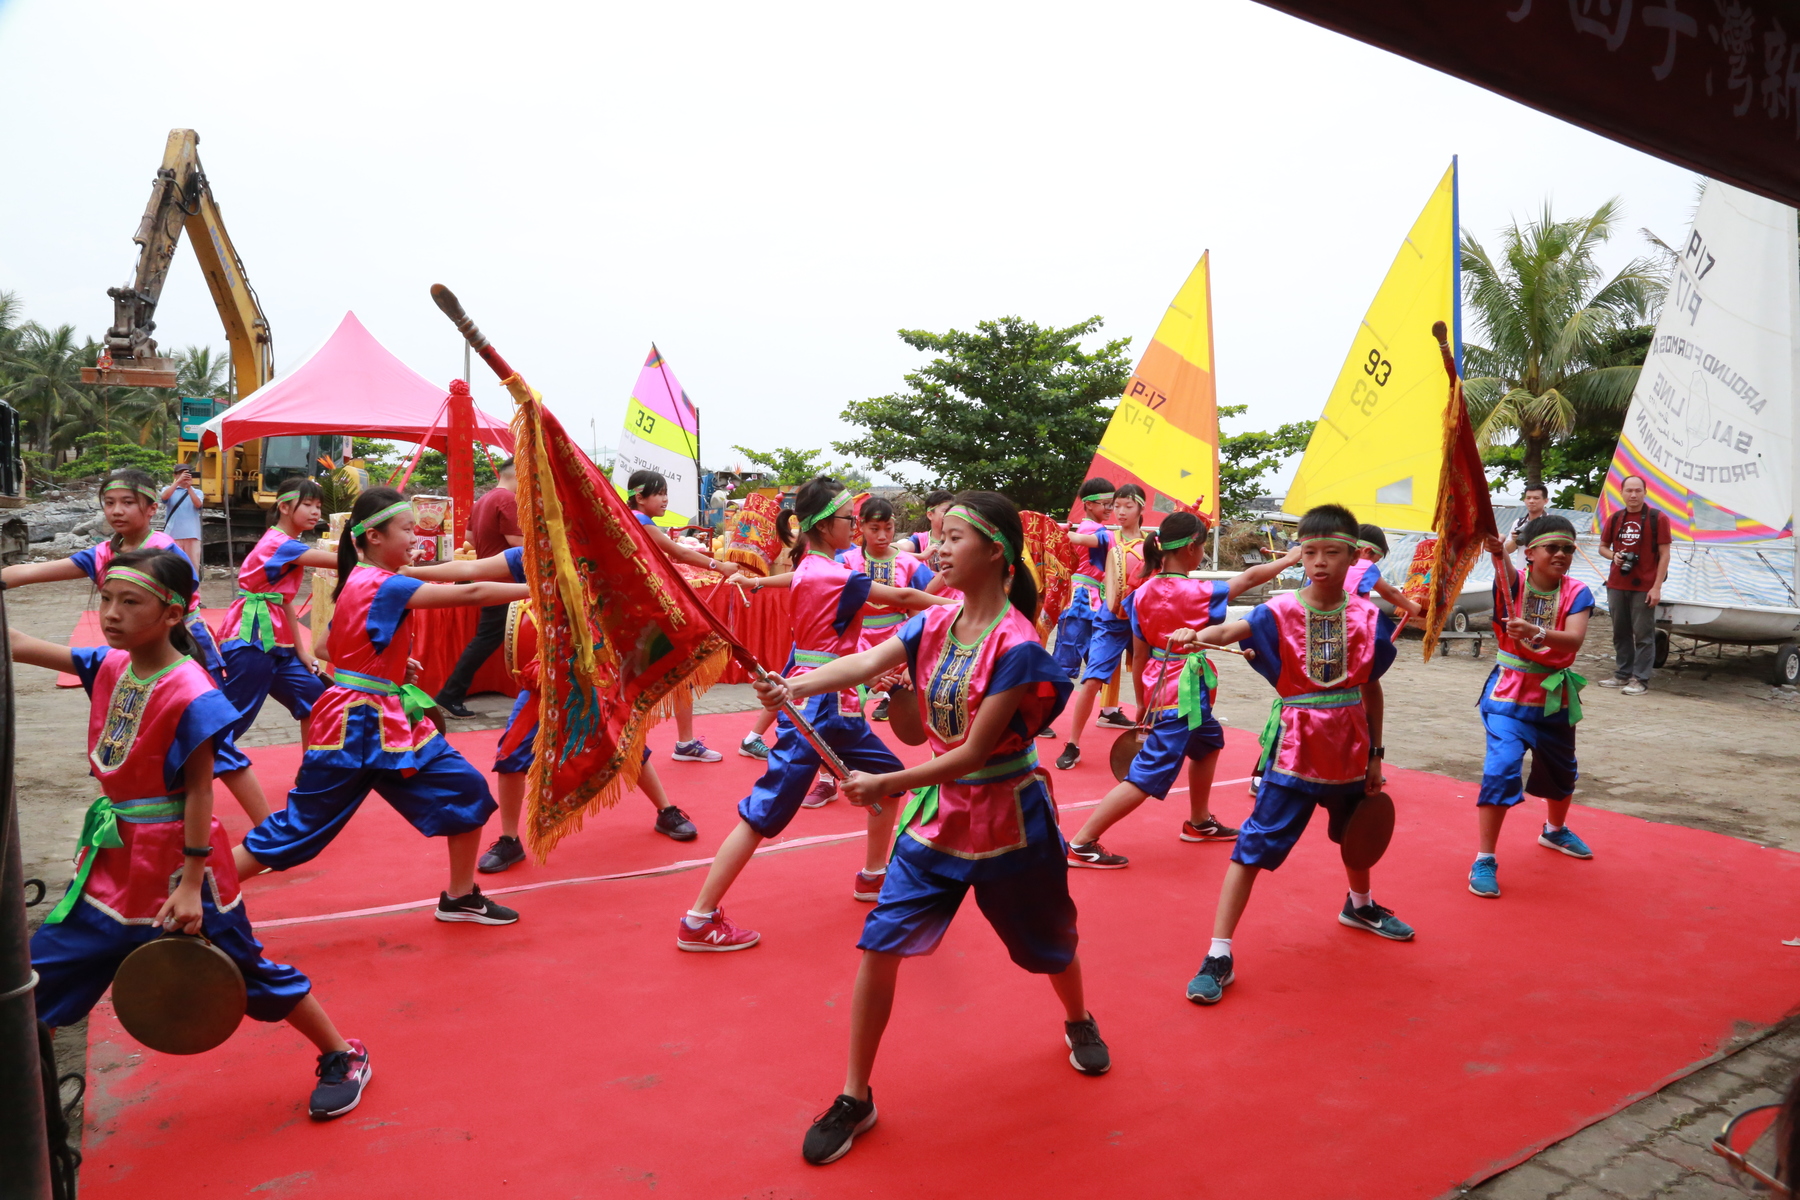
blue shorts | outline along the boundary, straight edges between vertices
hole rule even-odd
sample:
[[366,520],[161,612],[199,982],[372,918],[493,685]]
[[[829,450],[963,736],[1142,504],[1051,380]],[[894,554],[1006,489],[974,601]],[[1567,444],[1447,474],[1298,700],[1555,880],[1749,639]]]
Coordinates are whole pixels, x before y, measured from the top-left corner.
[[484,776],[440,736],[427,743],[416,755],[417,768],[408,771],[328,764],[308,751],[284,809],[276,811],[247,834],[242,845],[260,864],[283,871],[313,859],[334,839],[373,789],[425,837],[452,836],[481,828],[497,807]]
[[1341,842],[1345,823],[1365,797],[1365,784],[1359,783],[1336,786],[1322,793],[1305,790],[1264,777],[1260,786],[1252,813],[1242,826],[1231,859],[1243,865],[1272,871],[1280,867],[1305,829],[1316,807],[1325,806],[1329,815],[1328,836],[1335,842]]
[[1105,682],[1118,670],[1131,643],[1131,630],[1129,621],[1110,619],[1092,622],[1092,631],[1087,644],[1084,664],[1079,682],[1095,679]]
[[1057,625],[1053,657],[1056,664],[1072,679],[1076,679],[1080,673],[1095,623],[1085,609],[1081,612],[1065,611],[1061,616]]
[[280,648],[268,653],[259,646],[235,640],[226,644],[223,651],[226,673],[220,689],[242,716],[232,728],[233,737],[241,736],[253,725],[266,699],[272,696],[298,720],[305,721],[325,687],[324,682],[304,665],[293,648]]
[[1222,729],[1208,710],[1201,726],[1190,730],[1187,721],[1178,715],[1157,720],[1133,762],[1124,781],[1159,799],[1165,799],[1178,777],[1184,760],[1202,761],[1225,747]]
[[[822,762],[810,743],[800,735],[784,712],[776,720],[777,737],[770,749],[767,768],[750,793],[738,806],[739,816],[763,838],[778,836],[792,820],[816,778]],[[808,698],[802,711],[809,722],[850,769],[872,774],[901,771],[904,765],[878,737],[861,714],[841,714],[836,693]]]
[[858,949],[910,957],[935,951],[968,890],[974,889],[977,904],[1017,965],[1034,974],[1060,974],[1075,957],[1078,939],[1076,909],[1067,885],[1068,866],[1065,854],[1045,855],[1024,870],[992,879],[969,882],[927,871],[897,853],[890,861],[877,905],[867,916]]
[[[152,924],[124,924],[101,913],[87,902],[77,902],[62,923],[42,925],[31,938],[31,963],[41,978],[36,993],[38,1018],[54,1028],[66,1027],[85,1017],[110,986],[123,959],[137,947],[162,935],[163,930]],[[308,978],[293,967],[267,961],[240,903],[227,913],[217,910],[210,881],[202,885],[203,935],[233,959],[243,975],[247,996],[246,1014],[256,1021],[273,1022],[284,1020],[312,988]]]
[[521,715],[532,693],[523,690],[516,698],[506,726],[496,750],[494,769],[497,774],[514,774],[527,772],[535,761],[535,744],[536,728],[535,713],[532,719],[532,728],[524,737],[522,742],[510,753],[501,754],[501,747],[513,733],[514,727],[521,719]]
[[[1519,803],[1525,794],[1559,801],[1571,798],[1578,778],[1574,726],[1565,723],[1528,721],[1484,711],[1480,716],[1487,732],[1483,774],[1477,805],[1510,806]],[[1523,757],[1528,748],[1532,753],[1532,765],[1529,777],[1522,780]]]

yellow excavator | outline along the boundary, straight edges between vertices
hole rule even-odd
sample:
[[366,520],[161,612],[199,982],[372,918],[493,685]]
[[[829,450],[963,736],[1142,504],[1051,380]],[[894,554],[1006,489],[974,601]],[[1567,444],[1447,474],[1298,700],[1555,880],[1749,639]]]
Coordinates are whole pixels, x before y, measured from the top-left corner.
[[[248,397],[274,377],[271,329],[229,236],[197,153],[199,134],[189,129],[171,130],[143,218],[132,240],[140,247],[133,279],[124,286],[107,289],[115,311],[96,367],[82,370],[82,383],[110,386],[176,388],[176,360],[157,354],[155,310],[183,232],[187,231],[225,329],[230,350],[231,393],[238,401]],[[285,479],[319,474],[321,455],[340,462],[349,455],[349,439],[335,435],[271,437],[221,452],[216,445],[200,452],[200,426],[232,402],[182,396],[178,457],[191,463],[198,459],[198,473],[207,508],[272,507]]]

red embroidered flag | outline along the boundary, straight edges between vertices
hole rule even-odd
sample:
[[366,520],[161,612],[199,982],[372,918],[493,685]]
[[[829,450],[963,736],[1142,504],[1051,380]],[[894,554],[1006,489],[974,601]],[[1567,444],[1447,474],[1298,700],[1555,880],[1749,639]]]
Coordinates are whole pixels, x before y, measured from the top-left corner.
[[609,807],[638,782],[645,736],[682,688],[697,694],[721,678],[729,648],[705,614],[699,601],[605,477],[571,440],[535,394],[515,374],[504,381],[518,405],[514,424],[525,567],[538,626],[540,679],[536,759],[529,773],[524,840],[540,862],[598,807]]
[[1468,415],[1454,360],[1446,340],[1447,330],[1443,321],[1433,325],[1450,383],[1444,421],[1443,456],[1433,529],[1436,535],[1428,571],[1424,577],[1423,656],[1428,661],[1474,564],[1483,551],[1485,538],[1498,536],[1485,469]]
[[1086,552],[1070,542],[1063,525],[1048,515],[1024,510],[1020,514],[1028,563],[1037,581],[1040,595],[1040,610],[1036,625],[1041,638],[1047,638],[1072,596],[1072,581],[1075,571],[1086,568]]

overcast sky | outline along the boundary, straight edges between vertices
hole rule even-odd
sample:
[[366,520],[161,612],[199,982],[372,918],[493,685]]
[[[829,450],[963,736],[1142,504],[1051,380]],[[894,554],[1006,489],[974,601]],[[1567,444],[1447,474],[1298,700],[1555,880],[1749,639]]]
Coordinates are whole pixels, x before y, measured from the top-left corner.
[[[847,401],[894,391],[922,358],[897,340],[896,329],[964,327],[1007,314],[1064,325],[1096,314],[1140,351],[1199,253],[1211,248],[1220,402],[1251,405],[1244,429],[1317,416],[1374,288],[1453,153],[1461,156],[1462,225],[1484,239],[1550,200],[1566,216],[1622,196],[1625,229],[1608,250],[1612,266],[1644,251],[1639,225],[1675,240],[1696,198],[1691,173],[1362,44],[1242,0],[769,5],[382,4],[115,3],[0,0],[0,98],[9,181],[0,192],[0,288],[18,292],[30,318],[99,336],[112,317],[105,289],[128,279],[134,232],[170,127],[198,129],[204,166],[274,330],[278,367],[291,365],[352,309],[395,354],[434,381],[461,374],[461,341],[428,300],[430,283],[445,282],[581,441],[613,445],[644,353],[654,339],[701,410],[706,465],[730,464],[733,444],[814,448],[852,433],[838,417]],[[157,314],[164,349],[225,342],[192,254],[183,248]],[[477,400],[500,416],[508,408],[492,378],[476,374]]]

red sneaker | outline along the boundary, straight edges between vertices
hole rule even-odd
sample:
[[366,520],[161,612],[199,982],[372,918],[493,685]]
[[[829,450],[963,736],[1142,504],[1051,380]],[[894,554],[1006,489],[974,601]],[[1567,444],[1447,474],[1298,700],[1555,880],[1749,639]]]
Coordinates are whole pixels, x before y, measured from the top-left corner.
[[838,790],[834,781],[822,774],[801,802],[801,808],[816,809],[824,806],[836,798]]
[[677,948],[684,951],[703,952],[727,952],[750,948],[760,941],[760,933],[738,927],[725,917],[721,908],[713,912],[711,919],[698,928],[691,928],[684,919],[678,920]]
[[1208,818],[1201,824],[1197,826],[1190,820],[1184,820],[1179,834],[1181,841],[1194,842],[1232,841],[1238,837],[1240,830],[1224,824],[1209,814]]
[[859,901],[874,902],[879,900],[881,890],[887,873],[871,874],[859,869],[853,884],[853,899]]

